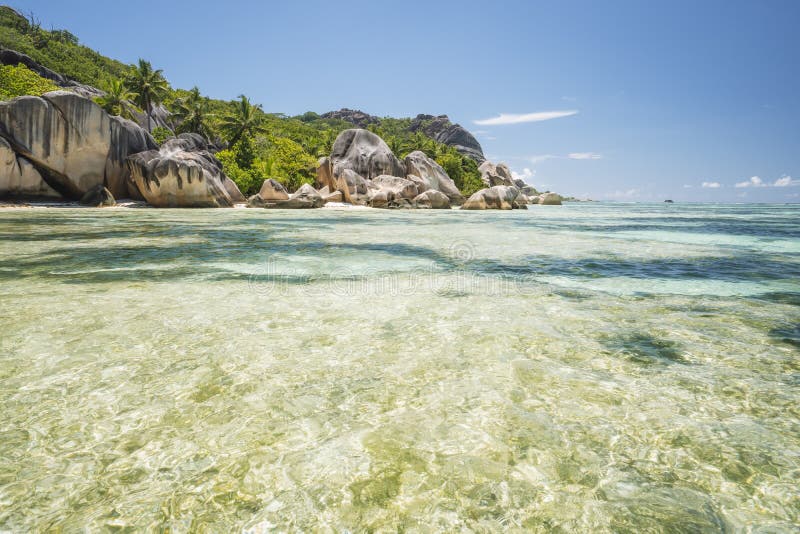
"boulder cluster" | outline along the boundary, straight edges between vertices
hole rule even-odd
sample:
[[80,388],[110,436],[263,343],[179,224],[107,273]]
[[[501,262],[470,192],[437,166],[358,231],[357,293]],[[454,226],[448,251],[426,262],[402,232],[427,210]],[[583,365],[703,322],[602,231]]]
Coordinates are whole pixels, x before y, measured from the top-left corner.
[[482,179],[486,187],[465,200],[452,180],[440,165],[421,151],[414,151],[401,160],[393,154],[387,144],[376,134],[364,129],[357,128],[343,131],[334,142],[331,156],[319,159],[315,188],[307,184],[291,195],[276,180],[267,180],[259,193],[248,199],[248,207],[279,208],[316,208],[330,202],[341,202],[378,208],[395,208],[448,209],[459,206],[469,210],[496,209],[526,209],[529,203],[545,203],[540,200],[546,196],[553,203],[560,203],[561,198],[554,194],[539,195],[533,187],[514,177],[505,164],[494,165],[486,160],[481,166]]
[[185,134],[167,141],[159,148],[149,133],[132,121],[109,115],[90,99],[71,91],[53,91],[40,97],[24,96],[0,103],[0,196],[43,197],[80,201],[90,205],[112,205],[115,198],[133,198],[160,207],[225,207],[245,200],[236,186],[223,172],[221,164],[211,153],[203,138],[195,134]]
[[453,181],[439,164],[421,151],[412,152],[400,160],[379,136],[365,129],[356,128],[343,131],[334,142],[330,156],[319,159],[315,187],[307,183],[291,194],[276,180],[266,178],[258,194],[246,199],[232,180],[226,176],[212,146],[199,134],[184,134],[166,141],[159,148],[149,133],[134,122],[109,115],[90,99],[70,91],[54,91],[39,97],[27,96],[0,103],[0,196],[63,198],[94,206],[113,205],[116,197],[143,200],[154,207],[229,207],[246,202],[249,207],[301,209],[321,207],[327,203],[338,202],[381,208],[447,209],[460,206],[464,209],[520,209],[531,203],[560,204],[562,198],[552,193],[539,194],[533,187],[514,177],[506,165],[484,161],[479,168],[486,187],[465,200]]

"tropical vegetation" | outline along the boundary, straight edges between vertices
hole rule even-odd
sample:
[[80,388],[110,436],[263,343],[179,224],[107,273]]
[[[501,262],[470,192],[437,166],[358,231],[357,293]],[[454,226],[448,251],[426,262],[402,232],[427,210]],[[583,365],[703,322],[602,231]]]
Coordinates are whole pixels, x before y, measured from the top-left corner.
[[47,92],[59,89],[51,80],[39,76],[39,75],[21,64],[18,65],[4,65],[0,66],[0,100],[7,100],[18,96],[29,95],[39,96]]
[[[133,67],[108,58],[80,44],[78,38],[65,30],[44,30],[33,14],[22,15],[7,7],[0,7],[0,45],[26,54],[47,68],[83,83],[104,89],[105,95],[95,100],[110,113],[130,117],[141,110],[140,118],[159,143],[180,132],[199,133],[221,149],[217,154],[225,170],[245,194],[256,193],[264,179],[272,177],[280,181],[291,190],[313,181],[318,158],[330,154],[334,141],[341,131],[354,127],[351,123],[309,112],[296,116],[268,113],[243,94],[231,101],[208,98],[197,87],[187,90],[171,87],[161,71],[142,58]],[[476,163],[451,147],[438,142],[424,134],[426,123],[412,125],[412,119],[399,119],[386,117],[368,127],[382,138],[400,159],[414,150],[421,150],[443,167],[466,196],[483,187]],[[56,88],[54,84],[22,66],[14,67],[5,66],[0,75],[0,97],[5,99],[24,94],[39,94]],[[169,128],[151,119],[152,111],[160,103],[171,113]]]

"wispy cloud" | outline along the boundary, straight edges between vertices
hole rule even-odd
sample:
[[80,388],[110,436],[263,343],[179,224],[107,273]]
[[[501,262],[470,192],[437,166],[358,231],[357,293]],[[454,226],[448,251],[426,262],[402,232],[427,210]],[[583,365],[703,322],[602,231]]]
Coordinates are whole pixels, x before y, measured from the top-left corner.
[[752,187],[756,188],[769,187],[791,187],[800,185],[800,180],[793,179],[791,176],[785,175],[772,182],[773,183],[766,182],[758,176],[754,176],[745,181],[734,184],[736,188],[745,188]]
[[590,160],[596,160],[604,158],[601,154],[590,152],[574,152],[566,155],[550,154],[544,154],[534,155],[523,158],[535,164],[548,160],[553,159]]
[[476,124],[484,126],[504,125],[545,121],[570,116],[577,114],[579,110],[566,110],[562,111],[548,111],[520,114],[510,114],[502,113],[495,117],[472,121]]
[[527,183],[527,180],[531,178],[535,175],[535,171],[533,171],[529,168],[524,168],[522,173],[518,173],[512,170],[512,177],[515,179],[521,179]]
[[794,180],[791,176],[785,175],[775,181],[773,185],[775,187],[785,187],[796,186],[800,185],[800,180]]
[[720,188],[723,186],[718,182],[702,182],[701,187],[704,188],[708,188],[715,189]]
[[767,186],[759,176],[753,176],[746,181],[740,182],[735,184],[734,188],[757,187],[765,187]]

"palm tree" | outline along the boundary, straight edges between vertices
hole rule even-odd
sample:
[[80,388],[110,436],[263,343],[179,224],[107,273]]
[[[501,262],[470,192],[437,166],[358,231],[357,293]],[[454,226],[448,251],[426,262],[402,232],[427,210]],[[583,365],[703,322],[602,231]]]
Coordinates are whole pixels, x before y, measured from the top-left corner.
[[134,92],[129,91],[124,82],[118,79],[110,79],[106,85],[106,94],[95,99],[99,106],[111,115],[117,115],[129,119],[133,118],[133,106],[131,102],[135,100],[138,95]]
[[210,132],[208,121],[212,116],[210,112],[210,104],[208,98],[202,96],[198,87],[196,86],[189,91],[189,95],[184,98],[180,98],[175,102],[176,108],[173,113],[180,123],[177,129],[180,132],[187,132],[198,133],[208,137]]
[[147,116],[147,121],[148,131],[152,131],[151,124],[151,115],[153,105],[161,102],[168,89],[168,85],[164,77],[161,69],[154,70],[149,62],[139,58],[138,65],[134,67],[130,74],[128,82],[131,87],[137,94],[135,102],[143,109]]
[[264,115],[260,104],[252,104],[245,95],[240,95],[231,112],[223,117],[219,125],[222,131],[228,138],[230,146],[236,144],[244,135],[251,136],[258,132],[263,130]]

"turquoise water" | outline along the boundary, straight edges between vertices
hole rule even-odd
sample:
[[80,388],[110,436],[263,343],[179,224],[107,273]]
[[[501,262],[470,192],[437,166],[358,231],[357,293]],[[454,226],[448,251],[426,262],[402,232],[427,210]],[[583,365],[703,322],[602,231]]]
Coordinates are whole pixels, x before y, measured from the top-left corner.
[[0,531],[330,531],[794,532],[800,515],[800,206],[712,205],[622,205],[583,203],[510,212],[311,210],[6,209],[0,217]]

